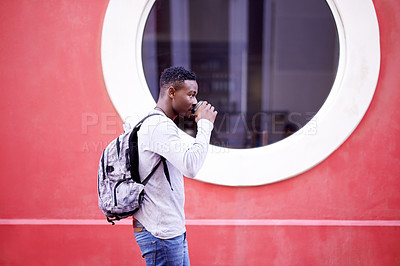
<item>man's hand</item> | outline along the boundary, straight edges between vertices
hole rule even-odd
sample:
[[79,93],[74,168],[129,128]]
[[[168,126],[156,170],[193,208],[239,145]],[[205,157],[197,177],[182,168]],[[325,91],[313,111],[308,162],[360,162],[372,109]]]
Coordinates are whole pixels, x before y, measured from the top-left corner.
[[196,124],[200,119],[206,119],[213,123],[214,123],[215,119],[217,115],[217,112],[213,106],[205,101],[204,101],[198,109],[196,113],[196,117],[195,120]]

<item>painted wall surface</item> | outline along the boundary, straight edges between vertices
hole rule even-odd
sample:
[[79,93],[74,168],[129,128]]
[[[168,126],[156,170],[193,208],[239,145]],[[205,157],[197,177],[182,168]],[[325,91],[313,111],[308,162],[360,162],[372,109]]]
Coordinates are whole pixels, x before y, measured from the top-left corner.
[[[0,5],[0,92],[1,120],[0,201],[0,265],[144,265],[128,222],[113,226],[107,224],[97,206],[96,177],[99,157],[105,145],[122,131],[121,122],[108,96],[103,77],[100,54],[102,25],[108,1],[24,0],[1,0]],[[188,240],[192,265],[400,265],[400,89],[400,78],[398,71],[400,64],[400,2],[396,0],[374,0],[381,34],[381,70],[376,92],[369,109],[357,129],[342,146],[323,162],[305,173],[285,181],[269,185],[254,187],[226,187],[185,179]]]

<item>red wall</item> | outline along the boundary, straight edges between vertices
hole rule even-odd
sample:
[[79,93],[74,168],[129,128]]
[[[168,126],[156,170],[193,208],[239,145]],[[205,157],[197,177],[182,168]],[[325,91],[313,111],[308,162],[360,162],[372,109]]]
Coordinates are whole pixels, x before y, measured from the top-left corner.
[[[99,157],[104,145],[121,132],[121,122],[108,96],[103,79],[100,54],[102,24],[108,0],[85,1],[49,0],[1,0],[0,5],[0,92],[1,120],[0,199],[0,265],[144,265],[129,225],[110,226],[106,223],[97,223],[104,218],[97,207],[96,177]],[[285,181],[269,185],[243,188],[219,186],[186,179],[186,188],[189,249],[193,265],[400,265],[400,111],[400,78],[398,74],[400,65],[400,2],[396,0],[374,0],[381,33],[381,70],[376,92],[370,107],[360,125],[345,143],[325,161],[303,174]],[[370,221],[368,227],[361,221]],[[388,226],[386,220],[395,221]]]

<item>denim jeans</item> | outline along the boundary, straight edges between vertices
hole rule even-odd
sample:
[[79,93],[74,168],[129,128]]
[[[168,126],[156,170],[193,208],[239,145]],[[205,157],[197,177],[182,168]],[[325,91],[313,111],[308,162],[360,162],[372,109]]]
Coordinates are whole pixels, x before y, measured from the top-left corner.
[[147,265],[157,266],[161,265],[176,266],[188,266],[190,265],[186,235],[186,233],[174,238],[170,239],[160,239],[155,237],[149,232],[145,228],[140,232],[135,232],[135,239],[141,250],[142,256],[145,260]]

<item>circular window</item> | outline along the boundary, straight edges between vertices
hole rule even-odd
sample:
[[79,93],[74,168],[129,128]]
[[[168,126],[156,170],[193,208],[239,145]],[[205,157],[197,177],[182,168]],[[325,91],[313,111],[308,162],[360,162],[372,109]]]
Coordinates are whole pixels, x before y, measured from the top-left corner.
[[[212,103],[218,111],[211,140],[212,144],[229,148],[254,148],[274,143],[296,132],[312,119],[321,107],[330,93],[338,66],[339,48],[336,25],[329,7],[325,1],[310,1],[299,4],[297,0],[285,1],[261,1],[257,0],[235,1],[196,0],[192,1],[174,1],[164,0],[155,2],[148,17],[143,35],[142,53],[144,72],[153,98],[157,101],[159,92],[158,80],[162,70],[172,65],[181,65],[196,72],[199,85],[198,98]],[[186,132],[193,135],[196,131],[195,123],[178,118],[176,123]]]
[[[333,152],[349,137],[363,117],[373,97],[379,72],[380,60],[379,33],[377,19],[372,1],[358,0],[351,1],[343,0],[327,0],[336,23],[340,54],[335,77],[328,96],[321,107],[304,125],[298,122],[301,128],[290,136],[274,143],[267,138],[270,145],[257,147],[262,145],[244,146],[248,149],[235,149],[212,145],[209,150],[209,154],[203,168],[195,179],[218,184],[236,186],[246,186],[266,184],[282,180],[299,174],[313,167],[326,158]],[[144,74],[144,66],[149,74],[149,67],[153,67],[154,73],[158,75],[159,65],[143,65],[142,56],[145,51],[142,46],[152,35],[143,35],[154,1],[144,0],[126,1],[110,0],[103,27],[102,42],[102,57],[103,71],[107,89],[112,101],[123,120],[135,122],[156,105],[152,95],[153,90],[149,76]],[[249,73],[253,74],[246,62],[251,61],[251,51],[240,55],[242,65],[237,67],[242,70],[241,88],[245,88],[251,82],[256,82],[257,78],[251,79]],[[219,107],[237,108],[241,111],[249,108],[249,97],[256,97],[242,89],[241,97],[231,96],[241,100],[233,107],[223,104]],[[302,60],[290,62],[275,60],[275,66],[279,69],[291,69],[296,63],[302,63]],[[170,62],[175,65],[192,61],[189,51],[182,50],[182,57]],[[239,35],[230,40],[242,41],[243,36],[248,36],[254,27],[245,27],[240,31],[231,33]],[[227,84],[221,83],[211,88],[220,88],[221,92],[226,89]],[[266,67],[261,67],[261,73],[257,77],[263,77]],[[256,44],[252,49],[249,45],[248,51],[260,49]],[[236,12],[240,9],[230,8],[227,12]],[[182,138],[192,138],[182,131]],[[248,1],[234,1],[237,5]],[[263,39],[274,34],[265,33]],[[170,48],[171,50],[183,48],[179,46]],[[248,5],[247,11],[255,9]],[[268,8],[264,7],[263,11],[268,13]],[[249,12],[242,12],[244,17]],[[268,30],[263,26],[263,33]],[[228,70],[228,77],[233,73]],[[332,66],[333,73],[337,67]],[[223,75],[217,79],[225,79]],[[275,25],[272,29],[279,29]],[[184,35],[178,38],[185,39]],[[263,1],[267,3],[275,1]],[[268,17],[264,13],[263,18]],[[294,12],[293,16],[298,19]],[[246,101],[242,100],[246,96]]]

